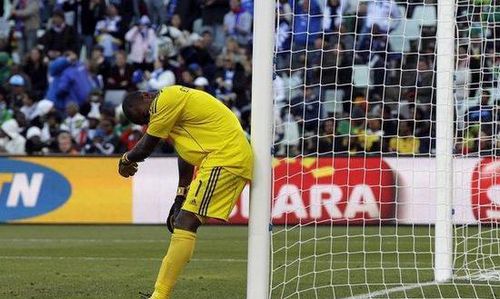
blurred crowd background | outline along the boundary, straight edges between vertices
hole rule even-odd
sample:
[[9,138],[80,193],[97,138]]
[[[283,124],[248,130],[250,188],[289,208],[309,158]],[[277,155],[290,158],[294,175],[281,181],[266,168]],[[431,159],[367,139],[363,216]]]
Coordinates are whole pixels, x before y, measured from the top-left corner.
[[[110,155],[129,150],[144,133],[143,127],[130,124],[123,116],[120,104],[126,92],[138,89],[156,91],[166,86],[178,84],[207,91],[231,109],[237,116],[246,132],[250,133],[250,118],[253,0],[0,0],[0,154],[87,154]],[[275,150],[278,155],[389,154],[432,155],[435,147],[436,53],[436,28],[437,8],[435,0],[279,0],[276,24],[276,49],[274,91],[275,111]],[[498,136],[500,59],[498,39],[500,35],[500,11],[495,0],[458,0],[457,5],[457,54],[455,58],[454,86],[455,152],[460,155],[496,155]],[[171,153],[174,149],[164,142],[157,153]]]

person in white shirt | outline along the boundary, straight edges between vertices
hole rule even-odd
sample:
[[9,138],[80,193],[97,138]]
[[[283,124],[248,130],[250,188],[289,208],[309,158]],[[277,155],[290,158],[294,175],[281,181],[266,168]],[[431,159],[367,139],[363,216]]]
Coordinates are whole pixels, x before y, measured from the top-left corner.
[[343,21],[343,17],[346,13],[351,11],[356,8],[356,4],[354,4],[352,0],[328,0],[323,10],[323,28],[326,32],[333,31],[337,31],[340,27]]
[[33,95],[29,92],[27,92],[22,95],[23,106],[19,109],[25,116],[28,121],[30,121],[34,119],[37,115],[36,113],[37,103],[35,103],[33,99]]
[[67,117],[64,121],[61,126],[61,130],[69,132],[74,140],[79,144],[82,142],[82,132],[88,125],[87,119],[83,115],[79,113],[79,105],[73,102],[67,105],[66,109]]
[[[389,32],[396,28],[401,21],[402,16],[398,6],[394,0],[372,0],[367,3],[367,12],[364,18],[364,25],[359,35],[359,39],[356,45],[358,49],[367,45],[369,48],[371,43],[367,43],[366,39],[373,40],[378,37],[389,34]],[[372,34],[378,34],[375,36]]]
[[109,59],[113,58],[114,52],[118,49],[121,44],[120,36],[123,28],[122,19],[120,15],[118,15],[118,10],[116,6],[111,4],[106,7],[107,12],[107,16],[102,20],[98,21],[96,25],[95,37],[99,45],[101,45],[104,49],[104,56]]
[[11,154],[16,154],[20,155],[25,154],[25,149],[26,139],[19,133],[20,129],[18,124],[15,119],[11,119],[6,121],[1,125],[0,130],[0,152]]
[[133,26],[125,35],[125,40],[131,43],[131,48],[129,56],[129,60],[137,67],[141,67],[145,64],[152,64],[156,55],[156,41],[157,39],[155,31],[151,28],[151,24],[149,18],[145,15],[141,17],[138,25]]
[[230,6],[231,10],[224,17],[224,30],[227,37],[232,36],[236,38],[237,42],[241,45],[246,45],[250,40],[252,36],[251,34],[252,24],[252,15],[244,10],[241,6],[241,0],[230,0]]
[[387,33],[396,28],[401,21],[402,16],[398,6],[394,0],[373,0],[368,2],[367,13],[365,21],[365,31],[370,32],[376,25],[378,33]]
[[157,57],[154,64],[154,71],[151,73],[147,71],[143,74],[147,82],[147,89],[151,91],[156,91],[168,86],[174,85],[176,82],[176,78],[174,73],[166,67],[167,62],[164,61]]

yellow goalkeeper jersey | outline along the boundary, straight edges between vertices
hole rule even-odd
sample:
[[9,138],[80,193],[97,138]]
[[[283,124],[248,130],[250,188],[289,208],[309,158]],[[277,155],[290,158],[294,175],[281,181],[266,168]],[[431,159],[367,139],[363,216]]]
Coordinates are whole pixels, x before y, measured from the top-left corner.
[[251,147],[237,118],[225,105],[206,92],[175,85],[162,89],[150,107],[150,119],[147,134],[161,138],[169,138],[173,143],[176,150],[181,158],[193,165],[200,167],[223,167],[235,174],[251,180],[253,160]]

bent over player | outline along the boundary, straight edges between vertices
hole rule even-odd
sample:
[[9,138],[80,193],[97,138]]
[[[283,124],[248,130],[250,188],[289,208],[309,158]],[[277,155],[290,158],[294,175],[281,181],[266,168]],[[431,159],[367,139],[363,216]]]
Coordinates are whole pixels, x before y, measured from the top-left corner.
[[[182,270],[190,259],[194,250],[197,228],[209,218],[228,220],[229,215],[245,185],[251,179],[252,169],[252,152],[243,130],[236,116],[218,100],[204,92],[180,86],[173,86],[162,89],[159,93],[135,92],[127,94],[122,105],[125,116],[133,123],[141,125],[148,124],[147,131],[134,148],[122,156],[119,163],[119,174],[125,177],[133,176],[137,170],[137,163],[143,161],[151,154],[160,140],[168,138],[173,144],[179,156],[179,183],[176,197],[167,220],[167,225],[172,234],[170,245],[161,265],[153,294],[150,298],[157,299],[169,298],[173,288]],[[194,165],[199,168],[193,180]]]

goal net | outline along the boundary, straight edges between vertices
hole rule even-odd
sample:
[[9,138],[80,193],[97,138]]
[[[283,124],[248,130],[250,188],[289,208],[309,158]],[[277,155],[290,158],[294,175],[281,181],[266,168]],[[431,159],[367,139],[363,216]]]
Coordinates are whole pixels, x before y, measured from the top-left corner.
[[[278,0],[277,5],[274,63],[274,106],[271,268],[270,298],[500,298],[500,234],[498,228],[500,217],[500,168],[497,118],[500,112],[500,8],[495,0],[359,0]],[[439,17],[453,14],[447,21]]]

